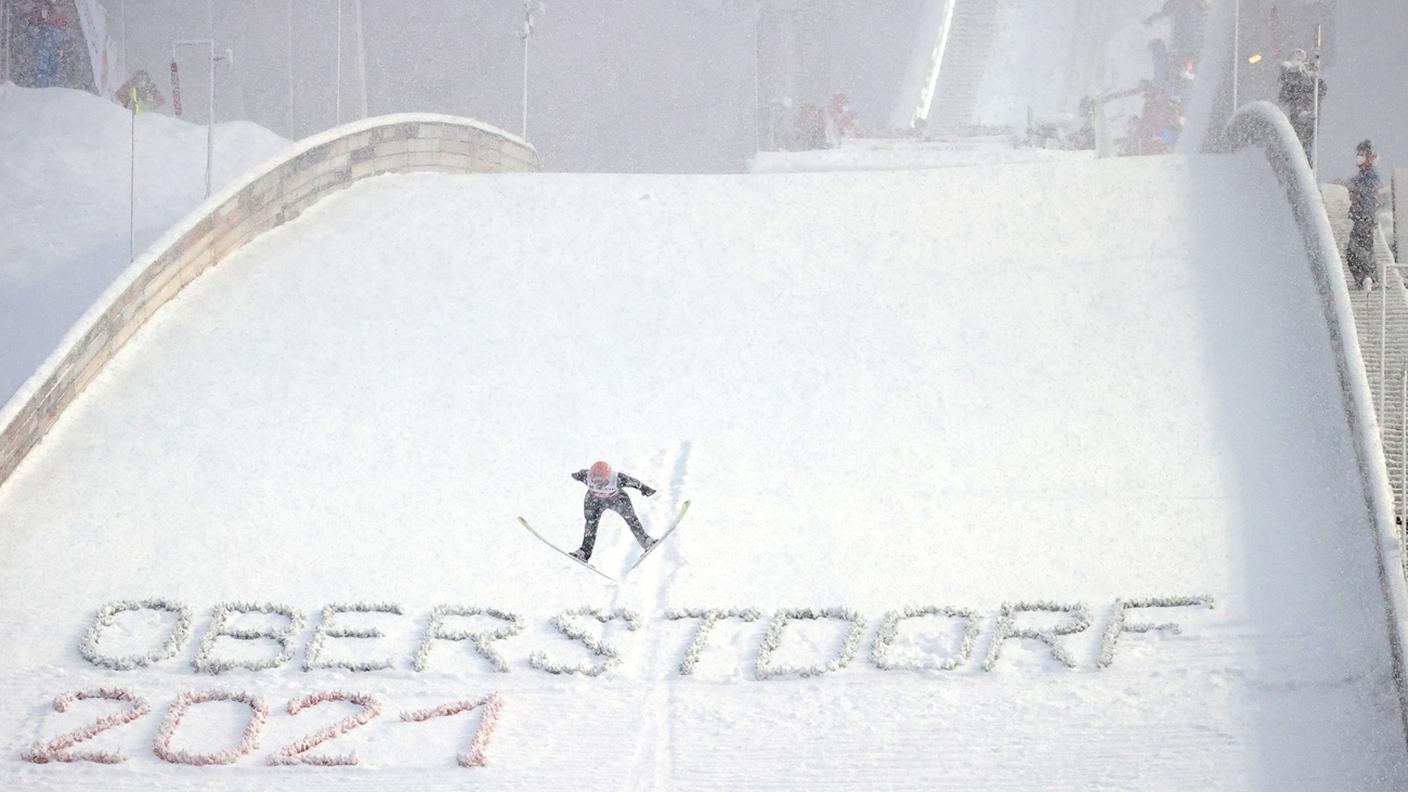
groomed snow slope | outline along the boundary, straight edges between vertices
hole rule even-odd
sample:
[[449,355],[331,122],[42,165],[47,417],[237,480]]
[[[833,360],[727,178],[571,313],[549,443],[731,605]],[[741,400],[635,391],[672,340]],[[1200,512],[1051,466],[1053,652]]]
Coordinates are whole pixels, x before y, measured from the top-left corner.
[[[905,172],[709,177],[545,175],[381,177],[351,188],[259,240],[193,284],[135,338],[0,492],[0,745],[3,788],[612,789],[1402,789],[1408,780],[1370,529],[1321,306],[1288,208],[1259,153]],[[565,547],[579,539],[581,487],[567,475],[600,456],[662,490],[637,504],[654,532],[686,498],[694,505],[678,535],[617,589],[557,556],[513,524],[524,513]],[[178,692],[219,687],[259,694],[274,708],[259,749],[230,767],[170,766],[151,753],[158,726]],[[176,658],[126,672],[96,668],[76,648],[104,602],[162,596],[195,609],[195,633]],[[753,678],[769,615],[779,607],[850,607],[868,620],[854,662],[823,676]],[[283,602],[307,615],[288,666],[209,677],[190,668],[218,602]],[[879,670],[869,654],[882,615],[909,604],[974,609],[977,643],[956,670]],[[123,765],[23,763],[20,749],[123,708],[93,701],[56,714],[53,695],[102,685],[127,687],[151,702],[153,713],[93,740],[130,757]],[[359,753],[360,767],[268,767],[267,755],[359,709],[342,703],[290,716],[290,697],[335,688],[379,696],[384,715],[312,753]],[[426,672],[410,664],[436,603],[509,609],[524,616],[524,632],[496,643],[510,672],[498,673],[465,643],[436,641]],[[534,651],[566,665],[601,661],[553,630],[553,615],[581,605],[639,610],[641,629],[603,628],[623,662],[598,677],[547,674],[527,662]],[[1037,640],[1009,638],[989,665],[1004,601],[1086,603],[1092,625],[1058,638],[1074,669]],[[395,661],[383,671],[301,670],[322,606],[362,600],[400,604],[404,614],[340,614],[339,626],[381,626],[381,639],[327,638],[325,657]],[[459,768],[478,716],[403,723],[397,713],[499,692],[505,704],[483,768]],[[247,717],[242,705],[214,702],[190,710],[172,744],[194,752],[234,747]],[[1216,605],[1128,611],[1128,623],[1177,622],[1183,630],[1123,634],[1109,669],[1096,666],[1116,598],[1211,596]],[[842,623],[790,623],[774,660],[783,664],[821,664],[841,647]],[[895,658],[953,657],[962,619],[902,622]],[[664,618],[674,608],[759,608],[763,621],[720,621],[692,674],[678,670],[698,622]],[[167,620],[128,612],[102,633],[97,649],[110,655],[158,650]],[[637,553],[623,524],[607,515],[594,561],[614,575]],[[272,642],[223,639],[219,657],[274,656]],[[1070,622],[1070,614],[1021,613],[1018,629]],[[481,615],[446,629],[499,625]]]

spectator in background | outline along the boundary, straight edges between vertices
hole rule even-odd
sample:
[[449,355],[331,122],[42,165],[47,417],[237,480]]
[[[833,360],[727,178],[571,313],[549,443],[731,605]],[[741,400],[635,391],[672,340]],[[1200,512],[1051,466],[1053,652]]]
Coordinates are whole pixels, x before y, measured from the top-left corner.
[[1307,63],[1305,51],[1297,49],[1290,60],[1281,63],[1280,84],[1278,100],[1285,111],[1305,152],[1308,162],[1312,159],[1317,104],[1325,95],[1328,89],[1311,64]]
[[1150,25],[1162,18],[1170,18],[1172,22],[1172,40],[1173,54],[1180,60],[1196,60],[1200,58],[1204,40],[1211,0],[1165,0],[1160,10],[1144,20],[1144,25]]
[[826,136],[828,147],[835,148],[841,146],[841,139],[855,134],[858,127],[857,115],[851,107],[848,96],[843,93],[837,93],[828,104],[826,119],[827,123]]
[[1375,167],[1376,157],[1370,140],[1365,140],[1356,147],[1356,159],[1359,173],[1347,182],[1350,198],[1349,214],[1353,225],[1346,252],[1346,260],[1355,282],[1366,291],[1371,290],[1376,269],[1374,250],[1382,181]]
[[1149,45],[1153,68],[1153,84],[1157,87],[1163,87],[1169,79],[1171,56],[1164,40],[1160,38],[1150,40]]
[[68,39],[71,23],[60,4],[54,0],[32,0],[27,22],[32,29],[34,45],[34,87],[52,87],[58,85],[63,58],[64,47]]
[[1166,154],[1172,151],[1183,128],[1182,108],[1167,86],[1161,87],[1145,81],[1144,86],[1144,103],[1135,133],[1137,154]]
[[826,119],[822,108],[814,104],[807,103],[799,105],[794,121],[794,132],[796,147],[800,150],[815,150],[827,147],[826,130]]
[[117,89],[113,98],[121,105],[130,110],[148,111],[164,105],[165,99],[149,75],[145,70],[137,70],[130,79]]

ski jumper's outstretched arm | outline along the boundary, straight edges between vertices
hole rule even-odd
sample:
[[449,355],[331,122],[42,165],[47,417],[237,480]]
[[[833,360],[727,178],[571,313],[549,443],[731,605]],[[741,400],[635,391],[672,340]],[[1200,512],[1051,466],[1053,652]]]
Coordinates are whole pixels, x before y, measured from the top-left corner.
[[[644,484],[635,478],[623,473],[617,473],[618,487],[623,488],[632,487],[638,489],[644,496],[649,497],[653,496],[656,490]],[[583,483],[586,483],[588,475],[588,470],[583,469],[571,474],[571,478]]]
[[644,484],[638,480],[624,473],[619,473],[618,478],[619,486],[623,488],[630,487],[638,489],[644,496],[649,497],[654,495],[656,490]]

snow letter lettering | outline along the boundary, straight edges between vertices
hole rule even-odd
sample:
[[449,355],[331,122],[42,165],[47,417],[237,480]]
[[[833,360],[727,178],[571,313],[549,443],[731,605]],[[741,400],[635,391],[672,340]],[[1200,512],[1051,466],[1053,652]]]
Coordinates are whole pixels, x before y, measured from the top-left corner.
[[[162,599],[151,599],[138,601],[118,601],[103,606],[78,646],[80,655],[93,664],[117,670],[130,670],[172,658],[178,655],[190,636],[192,618],[191,611],[183,605]],[[162,647],[144,655],[113,656],[105,654],[99,648],[103,631],[113,624],[117,615],[124,612],[143,610],[160,611],[175,614],[175,621]]]
[[[794,674],[804,677],[821,675],[847,666],[854,658],[864,631],[865,620],[857,611],[841,608],[818,609],[794,609],[777,611],[765,637],[756,662],[755,677],[760,680],[783,675]],[[788,623],[793,620],[813,620],[832,619],[851,622],[851,627],[837,656],[823,664],[812,666],[781,666],[773,664],[773,655],[781,645],[783,633]]]
[[529,657],[529,665],[554,674],[581,674],[587,676],[598,676],[621,662],[620,653],[615,647],[591,635],[573,622],[574,617],[588,616],[603,624],[620,619],[631,630],[639,629],[642,621],[638,613],[623,609],[619,609],[609,612],[594,608],[578,608],[565,611],[557,616],[554,622],[559,631],[568,638],[579,641],[598,656],[605,658],[604,662],[596,666],[586,664],[568,665],[549,660],[544,652],[533,652]]
[[762,616],[757,609],[732,609],[726,610],[710,609],[699,610],[673,611],[667,614],[667,619],[676,620],[691,618],[701,619],[695,638],[686,652],[679,669],[681,675],[690,675],[699,660],[699,656],[707,644],[708,636],[717,622],[726,618],[737,618],[749,622],[755,622]]
[[282,748],[267,760],[271,766],[305,764],[320,766],[350,766],[359,764],[359,760],[355,752],[339,755],[309,755],[309,751],[318,745],[365,725],[380,715],[381,703],[372,695],[340,691],[330,691],[307,695],[290,701],[287,705],[288,714],[296,716],[304,710],[326,702],[348,702],[363,707],[361,711],[316,733],[302,738]]
[[382,631],[377,628],[358,629],[333,627],[332,623],[336,614],[353,612],[358,613],[389,613],[399,615],[403,612],[399,605],[384,603],[352,603],[348,604],[333,604],[325,607],[320,625],[308,647],[304,663],[304,671],[310,671],[316,668],[339,668],[352,671],[373,671],[391,668],[394,664],[391,659],[376,661],[356,661],[340,660],[322,661],[318,659],[328,638],[349,638],[370,639],[383,637]]
[[[951,671],[967,662],[973,651],[980,633],[979,614],[971,610],[932,606],[924,607],[909,607],[885,614],[874,641],[872,652],[872,662],[882,670],[899,670],[920,671],[928,669]],[[891,656],[898,634],[900,621],[930,615],[940,615],[964,620],[964,631],[957,655],[953,657],[940,658],[928,653],[915,660],[899,662]]]
[[[236,668],[259,670],[277,668],[292,658],[294,650],[293,639],[302,629],[303,619],[300,613],[288,606],[266,603],[226,603],[214,608],[212,623],[201,643],[200,649],[193,662],[196,671],[217,674]],[[259,660],[224,660],[212,658],[217,641],[221,636],[243,641],[262,640],[271,640],[279,643],[280,651],[276,657]],[[281,616],[289,622],[284,628],[269,630],[230,628],[229,623],[232,616],[241,613],[261,613]]]
[[[1058,637],[1081,632],[1091,625],[1088,609],[1082,604],[1062,604],[1046,601],[1006,603],[1002,605],[989,652],[983,666],[984,671],[992,671],[999,658],[1002,647],[1007,640],[1014,638],[1032,639],[1041,641],[1049,647],[1052,656],[1068,668],[1075,668],[1075,663],[1069,652],[1059,643]],[[1015,616],[1023,612],[1067,613],[1071,618],[1069,622],[1045,630],[1033,629],[1018,629],[1015,625]]]
[[127,702],[131,705],[129,709],[101,718],[95,722],[49,741],[37,743],[20,757],[26,761],[35,763],[62,762],[91,762],[105,764],[114,764],[126,761],[126,757],[114,749],[79,752],[71,750],[76,746],[95,737],[100,733],[140,718],[150,711],[150,707],[145,700],[124,689],[101,688],[90,690],[74,691],[58,696],[53,703],[54,711],[65,712],[76,702],[91,699]]
[[1176,635],[1181,633],[1181,628],[1175,623],[1131,623],[1126,620],[1126,611],[1133,609],[1156,608],[1191,607],[1203,606],[1209,609],[1214,608],[1214,599],[1210,596],[1155,598],[1140,600],[1116,600],[1111,619],[1103,639],[1098,667],[1107,668],[1112,664],[1116,645],[1121,633],[1142,633],[1154,631],[1162,631]]
[[[157,733],[154,750],[158,757],[169,763],[201,766],[210,765],[229,765],[253,751],[267,722],[268,709],[260,699],[247,693],[236,691],[213,690],[199,693],[188,692],[180,694],[170,707]],[[214,701],[231,701],[245,704],[250,708],[251,714],[239,744],[235,748],[204,754],[194,753],[173,747],[176,731],[187,711],[194,705]]]
[[485,698],[475,701],[464,700],[429,709],[401,713],[401,720],[409,722],[419,722],[438,717],[449,716],[482,707],[482,715],[480,723],[467,751],[456,756],[459,766],[467,768],[482,767],[487,764],[487,751],[490,740],[501,716],[503,700],[498,694],[491,694]]
[[[418,672],[425,671],[428,666],[429,653],[435,640],[457,641],[471,641],[475,651],[489,661],[497,672],[509,672],[507,660],[492,646],[493,642],[518,634],[524,627],[523,621],[518,615],[491,608],[469,608],[440,605],[432,610],[430,622],[422,642],[414,658],[414,669]],[[503,626],[476,631],[454,630],[445,630],[444,623],[446,616],[470,617],[483,615],[491,617],[507,623]]]

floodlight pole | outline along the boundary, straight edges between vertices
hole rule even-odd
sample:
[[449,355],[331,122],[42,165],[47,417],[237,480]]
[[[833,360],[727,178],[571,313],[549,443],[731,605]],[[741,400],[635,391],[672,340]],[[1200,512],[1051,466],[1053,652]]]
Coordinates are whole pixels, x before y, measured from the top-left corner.
[[340,125],[341,121],[342,64],[342,0],[337,0],[336,27],[336,70],[335,125]]
[[10,12],[9,3],[0,3],[0,82],[10,82]]
[[231,62],[233,58],[231,51],[227,49],[225,56],[215,56],[213,39],[187,39],[172,41],[172,63],[176,64],[178,47],[206,47],[208,54],[209,77],[206,169],[205,174],[205,196],[209,197],[211,190],[213,151],[213,129],[215,121],[215,65],[217,61]]
[[357,66],[360,92],[360,118],[366,118],[368,114],[368,99],[367,78],[362,0],[352,0],[356,19],[355,24]]
[[522,77],[522,103],[521,136],[525,141],[527,138],[528,108],[529,43],[533,24],[532,0],[523,0],[524,17],[521,35],[523,46]]
[[129,263],[135,259],[135,123],[138,112],[138,104],[134,90],[129,99],[132,104],[130,111],[129,165]]
[[1317,42],[1312,67],[1313,123],[1312,140],[1312,155],[1311,164],[1313,173],[1318,185],[1318,140],[1320,123],[1319,114],[1319,102],[1321,83],[1320,71],[1321,49],[1323,42],[1323,24],[1317,24]]
[[[753,93],[754,105],[753,120],[755,144],[755,155],[761,152],[762,126],[761,118],[760,61],[760,32],[762,17],[762,7],[760,3],[755,3],[752,28],[753,38]],[[768,127],[771,128],[770,118]]]
[[293,138],[294,114],[294,69],[293,64],[294,52],[293,29],[293,10],[294,0],[287,0],[286,9],[287,68],[287,121],[286,134]]
[[1234,115],[1238,108],[1239,88],[1240,56],[1240,0],[1234,0],[1234,51],[1232,97],[1232,111]]

